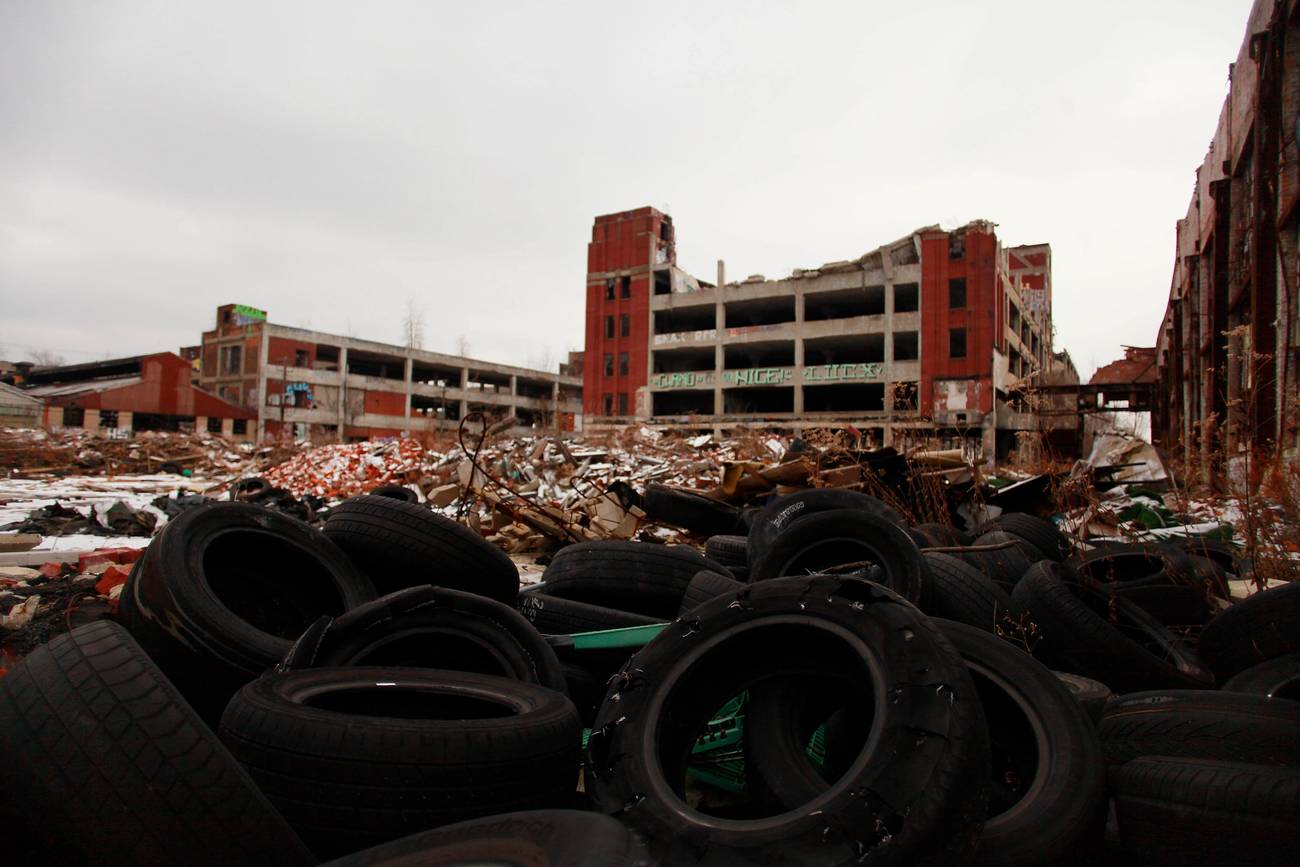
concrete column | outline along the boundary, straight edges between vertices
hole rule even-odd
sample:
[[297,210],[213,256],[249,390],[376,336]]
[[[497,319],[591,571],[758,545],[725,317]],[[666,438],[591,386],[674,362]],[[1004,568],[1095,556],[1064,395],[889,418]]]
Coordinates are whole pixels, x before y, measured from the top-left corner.
[[234,418],[222,418],[221,435],[230,439],[234,436],[233,429]]
[[[517,398],[518,393],[517,389],[518,385],[517,376],[512,374],[509,378],[510,395],[514,398]],[[508,414],[517,415],[518,407],[517,399],[511,401],[508,408]]]
[[[714,375],[714,415],[722,415],[725,407],[723,388],[723,371],[725,367],[725,354],[724,350],[725,338],[725,305],[723,301],[722,285],[716,291],[715,316],[715,328],[717,336],[717,342],[715,346]],[[719,280],[724,279],[725,275],[723,263],[719,259]]]
[[195,433],[202,434],[207,434],[207,416],[195,416],[194,427]]
[[133,411],[119,411],[118,416],[118,428],[127,431],[128,436],[133,435]]
[[348,349],[345,345],[340,347],[339,356],[337,438],[339,443],[345,442],[345,429],[347,417],[347,385]]
[[84,416],[83,429],[87,432],[98,432],[100,428],[100,411],[97,409],[84,409]]
[[[466,367],[462,367],[460,373],[460,388],[463,394],[468,394],[469,378],[469,369]],[[468,413],[468,399],[461,399],[459,407],[459,419],[463,420]]]
[[[267,385],[270,362],[269,356],[269,332],[264,323],[260,331],[260,346],[257,373],[256,407],[255,440],[260,441],[264,438],[267,407]],[[242,379],[239,386],[242,396],[243,390],[243,384]],[[237,401],[242,404],[243,400]]]
[[50,429],[60,428],[63,424],[64,418],[64,412],[63,407],[57,406],[48,406],[46,409],[46,427]]
[[412,416],[412,396],[413,374],[413,358],[407,357],[405,361],[404,370],[405,401],[404,416],[408,423]]
[[[793,410],[796,415],[804,413],[804,388],[802,371],[804,367],[804,340],[802,336],[796,335],[794,342],[794,367],[796,372],[793,399]],[[802,311],[802,304],[800,300],[797,304],[797,316]]]

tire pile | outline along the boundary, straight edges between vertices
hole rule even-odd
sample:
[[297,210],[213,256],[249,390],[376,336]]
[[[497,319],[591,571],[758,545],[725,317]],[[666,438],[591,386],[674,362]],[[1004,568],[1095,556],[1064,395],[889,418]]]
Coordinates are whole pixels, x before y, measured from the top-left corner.
[[686,501],[692,520],[717,521],[704,551],[643,541],[573,544],[554,555],[541,585],[521,591],[514,564],[474,532],[417,504],[383,496],[359,496],[332,509],[321,530],[259,504],[214,502],[186,510],[168,524],[131,571],[116,621],[97,621],[48,642],[0,679],[0,814],[9,830],[5,863],[208,864],[964,864],[1289,863],[1300,848],[1300,598],[1291,584],[1223,608],[1233,550],[1207,542],[1184,548],[1118,546],[1077,554],[1049,521],[1006,514],[972,538],[942,525],[911,526],[879,500],[850,491],[808,490],[735,515]]

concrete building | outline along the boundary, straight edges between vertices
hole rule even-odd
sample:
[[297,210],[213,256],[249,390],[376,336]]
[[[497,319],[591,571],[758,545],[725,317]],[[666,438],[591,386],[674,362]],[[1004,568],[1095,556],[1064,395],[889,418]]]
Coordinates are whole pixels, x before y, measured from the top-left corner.
[[305,437],[352,440],[454,428],[468,413],[478,411],[495,420],[515,416],[518,430],[573,430],[581,428],[581,379],[576,376],[535,370],[273,324],[263,310],[230,303],[218,308],[215,328],[202,334],[199,382],[205,388],[254,412],[258,438],[284,433]]
[[172,352],[47,368],[36,368],[25,374],[23,394],[44,404],[42,426],[51,429],[75,428],[126,438],[142,431],[205,431],[238,439],[251,438],[254,413],[244,407],[222,399],[191,384],[191,364]]
[[677,267],[672,219],[650,207],[596,218],[588,251],[585,400],[589,428],[638,422],[722,430],[748,427],[790,429],[853,424],[886,445],[910,440],[979,440],[988,459],[1015,446],[1015,431],[1040,430],[1043,422],[1017,395],[1039,378],[1069,376],[1068,358],[1053,354],[1051,319],[1051,251],[1047,244],[1002,248],[992,223],[979,221],[949,232],[932,225],[852,260],[832,262],[773,281],[757,275],[729,283],[720,261],[716,284],[693,278]]
[[1168,302],[1156,343],[1159,394],[1153,420],[1154,436],[1192,469],[1202,467],[1207,478],[1222,478],[1220,460],[1244,452],[1249,443],[1267,452],[1279,446],[1285,454],[1300,450],[1300,406],[1296,405],[1300,359],[1300,307],[1295,296],[1300,273],[1300,4],[1296,0],[1255,0],[1239,55],[1229,68],[1229,89],[1205,160],[1197,170],[1195,188],[1185,217],[1177,222],[1175,259]]
[[38,428],[42,426],[44,406],[42,401],[7,383],[0,381],[0,427],[23,428]]

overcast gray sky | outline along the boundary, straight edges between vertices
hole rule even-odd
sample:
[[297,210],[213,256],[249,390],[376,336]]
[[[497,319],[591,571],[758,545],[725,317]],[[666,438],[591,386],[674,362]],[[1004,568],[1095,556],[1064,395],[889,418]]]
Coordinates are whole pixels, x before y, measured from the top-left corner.
[[1052,243],[1057,337],[1085,373],[1119,355],[1121,343],[1152,344],[1168,292],[1176,219],[1183,215],[1225,95],[1228,68],[1242,41],[1250,0],[1189,0],[1104,2],[582,3],[79,2],[0,0],[0,358],[16,360],[46,348],[73,362],[195,344],[221,302],[265,307],[276,322],[398,343],[407,298],[426,310],[426,348],[452,352],[463,334],[474,356],[512,363],[554,362],[582,343],[586,243],[594,215],[648,205],[669,210],[677,226],[679,265],[711,281],[719,257],[731,276],[768,275],[853,257],[927,224],[993,219],[1004,244]]

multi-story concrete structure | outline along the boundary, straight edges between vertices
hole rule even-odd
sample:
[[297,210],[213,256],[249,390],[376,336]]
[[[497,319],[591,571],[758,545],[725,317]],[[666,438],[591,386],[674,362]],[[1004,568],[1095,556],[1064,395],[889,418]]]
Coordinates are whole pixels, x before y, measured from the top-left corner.
[[256,412],[258,438],[290,432],[294,435],[345,440],[395,436],[455,427],[469,412],[479,411],[491,418],[516,417],[518,430],[573,430],[581,425],[581,378],[268,323],[265,312],[242,305],[225,305],[217,309],[216,327],[202,334],[200,385],[226,399],[243,404]]
[[1300,449],[1300,405],[1296,404],[1300,361],[1300,309],[1295,292],[1300,279],[1300,4],[1294,0],[1256,0],[1250,13],[1246,35],[1230,74],[1229,88],[1208,153],[1196,173],[1196,185],[1185,217],[1177,222],[1175,260],[1167,309],[1156,341],[1159,394],[1152,424],[1155,438],[1184,460],[1189,469],[1203,465],[1208,478],[1221,478],[1219,460],[1242,452],[1249,443],[1269,451],[1276,445],[1285,452]]
[[882,444],[913,438],[981,438],[988,457],[1013,445],[1012,431],[1039,429],[1041,421],[1008,391],[1043,376],[1057,363],[1052,350],[1050,246],[1043,244],[1003,249],[990,222],[978,221],[951,232],[929,226],[853,260],[832,262],[773,281],[757,275],[727,283],[721,261],[716,284],[694,279],[676,267],[672,219],[651,208],[597,217],[588,251],[585,404],[589,424],[612,425],[639,419],[650,423],[709,428],[770,427],[788,429],[849,424],[870,430]]

